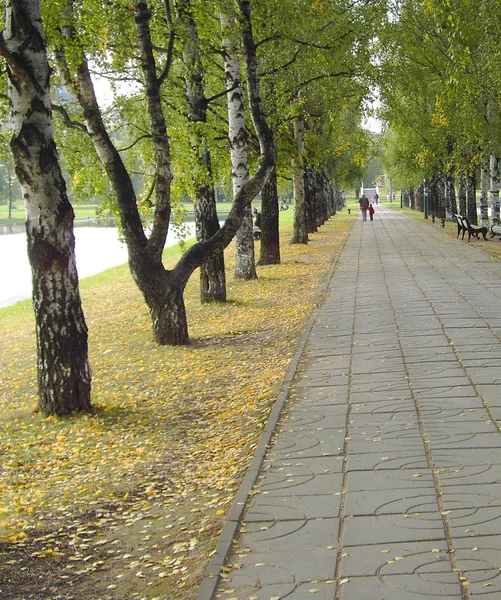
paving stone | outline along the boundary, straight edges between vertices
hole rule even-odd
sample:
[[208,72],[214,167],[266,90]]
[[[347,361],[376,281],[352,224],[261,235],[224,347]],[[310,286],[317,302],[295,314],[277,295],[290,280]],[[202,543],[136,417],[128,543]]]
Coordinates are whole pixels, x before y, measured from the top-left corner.
[[449,523],[451,534],[453,538],[466,537],[475,538],[479,536],[494,535],[501,535],[501,530],[500,507],[496,506],[493,507],[479,507],[475,509],[470,509],[452,510],[447,516]]
[[345,432],[338,432],[335,430],[330,429],[324,431],[307,434],[302,434],[295,432],[291,433],[286,431],[282,432],[274,447],[274,455],[284,457],[309,457],[333,455],[337,455],[343,451]]
[[342,489],[342,474],[338,473],[332,474],[304,475],[295,475],[291,473],[272,471],[266,471],[259,479],[257,484],[261,492],[275,495],[279,494],[283,496],[333,494]]
[[447,434],[443,431],[440,437],[436,439],[430,436],[430,447],[432,450],[437,449],[457,449],[486,448],[490,449],[499,439],[499,433],[490,432],[486,433],[482,432],[452,431],[447,430]]
[[341,473],[343,468],[344,461],[343,456],[315,457],[303,457],[291,459],[285,459],[270,452],[263,463],[262,471],[263,473],[269,470],[279,471],[296,475],[316,475],[332,473]]
[[351,577],[341,588],[340,600],[360,600],[364,599],[377,600],[434,600],[438,598],[449,600],[463,600],[457,573],[442,573],[439,581],[430,581],[427,577],[416,574],[372,577]]
[[367,471],[371,470],[378,471],[392,471],[392,474],[404,480],[415,479],[424,476],[433,476],[429,468],[424,448],[420,450],[392,452],[378,452],[374,450],[370,453],[349,455],[347,459],[346,471]]
[[444,532],[442,519],[436,515],[434,519],[423,519],[418,515],[401,515],[362,516],[345,519],[343,527],[342,540],[343,547],[354,546],[373,543],[382,544],[386,543],[444,539]]
[[280,552],[313,551],[319,548],[327,549],[337,547],[337,543],[339,531],[339,518],[320,518],[303,521],[295,520],[287,521],[283,520],[267,522],[248,522],[245,531],[241,536],[241,545],[255,553]]
[[258,521],[263,522],[278,521],[282,520],[291,521],[305,521],[309,519],[314,519],[337,518],[339,515],[339,508],[342,496],[341,491],[327,495],[285,496],[278,494],[260,494],[254,495],[249,505],[245,518],[247,523]]
[[269,585],[265,589],[256,587],[246,588],[223,595],[216,596],[216,598],[223,598],[226,600],[234,599],[239,600],[270,600],[270,598],[287,598],[287,600],[332,600],[336,587],[335,581],[332,580],[327,582],[317,581],[295,584]]
[[334,580],[337,552],[337,547],[330,548],[322,547],[318,549],[295,549],[290,546],[289,551],[274,551],[266,553],[254,552],[246,556],[242,554],[238,555],[238,562],[241,566],[230,575],[227,582],[229,588],[269,586],[279,584],[295,584],[319,580]]
[[297,389],[304,388],[311,388],[327,386],[344,386],[344,388],[348,385],[350,379],[348,374],[329,374],[318,371],[310,371],[305,373],[303,378],[297,384]]
[[343,403],[347,403],[349,390],[347,386],[321,386],[323,387],[307,388],[299,388],[295,390],[291,397],[298,405],[306,406],[307,405],[313,405],[318,406],[327,404],[328,405]]
[[417,542],[412,541],[408,542],[363,545],[350,547],[343,554],[341,560],[341,577],[356,577],[377,576],[381,573],[388,575],[400,575],[418,572],[422,574],[449,573],[453,571],[449,556],[447,544],[443,540],[435,541]]

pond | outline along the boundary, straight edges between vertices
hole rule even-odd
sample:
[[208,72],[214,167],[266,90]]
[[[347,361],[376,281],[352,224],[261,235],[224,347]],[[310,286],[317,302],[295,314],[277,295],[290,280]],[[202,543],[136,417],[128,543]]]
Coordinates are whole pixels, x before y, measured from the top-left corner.
[[[118,239],[118,229],[109,227],[78,227],[74,229],[75,235],[75,248],[78,274],[80,279],[93,275],[115,266],[127,263],[127,251],[125,245]],[[7,235],[0,235],[0,280],[2,284],[0,288],[0,307],[9,306],[17,302],[31,297],[31,270],[28,259],[26,237],[25,233],[14,233]],[[169,231],[166,246],[175,245],[179,239],[174,231]],[[190,224],[193,236],[194,227]]]

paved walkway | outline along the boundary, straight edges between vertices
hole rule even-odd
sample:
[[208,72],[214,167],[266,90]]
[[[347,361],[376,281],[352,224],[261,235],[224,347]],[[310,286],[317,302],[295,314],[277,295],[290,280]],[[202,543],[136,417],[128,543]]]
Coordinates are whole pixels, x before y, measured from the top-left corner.
[[[333,272],[325,303],[315,313],[282,414],[244,514],[239,534],[216,590],[210,590],[217,578],[206,577],[198,600],[213,598],[228,600],[384,600],[501,598],[501,436],[497,419],[501,419],[501,263],[427,225],[379,205],[373,222],[356,222]],[[221,558],[224,546],[234,535],[225,531],[211,568]]]

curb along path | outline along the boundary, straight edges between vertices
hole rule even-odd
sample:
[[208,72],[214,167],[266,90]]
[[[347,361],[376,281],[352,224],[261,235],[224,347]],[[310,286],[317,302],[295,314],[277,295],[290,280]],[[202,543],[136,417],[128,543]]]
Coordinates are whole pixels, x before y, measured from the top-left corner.
[[267,454],[243,485],[236,503],[248,501],[241,523],[218,546],[218,553],[235,538],[227,564],[219,581],[207,574],[197,600],[268,600],[286,598],[292,600],[397,600],[501,598],[501,437],[497,419],[501,419],[501,263],[427,225],[379,205],[373,222],[356,222],[341,253],[323,305],[316,310],[304,341],[304,348],[278,424]]

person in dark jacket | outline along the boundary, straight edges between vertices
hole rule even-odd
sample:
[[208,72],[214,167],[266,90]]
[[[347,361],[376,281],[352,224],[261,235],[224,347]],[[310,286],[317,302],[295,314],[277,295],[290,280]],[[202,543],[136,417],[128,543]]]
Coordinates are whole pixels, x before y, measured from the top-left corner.
[[367,220],[367,212],[369,205],[369,201],[367,197],[366,197],[364,193],[360,198],[359,201],[360,209],[362,213],[362,220],[365,221]]
[[261,213],[255,208],[254,208],[252,213],[254,218],[253,235],[256,240],[260,239],[261,235]]

